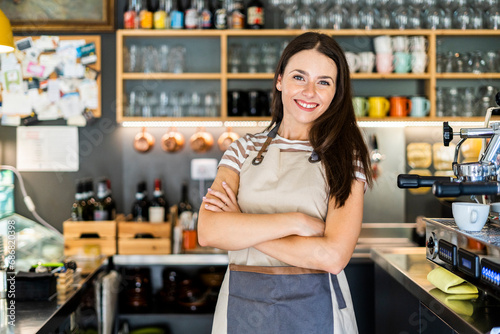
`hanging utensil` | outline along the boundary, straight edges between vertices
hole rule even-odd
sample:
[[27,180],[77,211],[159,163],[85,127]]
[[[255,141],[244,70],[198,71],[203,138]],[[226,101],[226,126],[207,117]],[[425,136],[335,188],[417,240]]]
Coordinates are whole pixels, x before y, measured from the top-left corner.
[[136,150],[141,153],[145,153],[149,151],[154,145],[155,144],[155,140],[153,136],[150,133],[146,132],[146,128],[144,127],[143,127],[141,132],[140,132],[135,136],[133,145]]
[[371,142],[372,150],[370,154],[370,158],[372,163],[373,179],[375,180],[379,177],[381,172],[380,168],[379,163],[385,158],[384,155],[379,152],[377,138],[375,134],[373,134],[371,138]]
[[164,134],[161,139],[161,146],[164,151],[171,153],[177,152],[183,148],[185,143],[185,139],[183,135],[177,131],[175,127],[170,129],[170,131]]
[[220,150],[224,152],[228,149],[231,144],[240,137],[237,133],[233,132],[232,131],[231,127],[227,127],[225,132],[221,134],[221,135],[218,139],[218,145]]
[[214,141],[214,140],[213,136],[209,133],[205,131],[204,127],[200,127],[196,133],[191,136],[190,141],[190,145],[193,150],[197,153],[204,153],[208,151],[212,148]]

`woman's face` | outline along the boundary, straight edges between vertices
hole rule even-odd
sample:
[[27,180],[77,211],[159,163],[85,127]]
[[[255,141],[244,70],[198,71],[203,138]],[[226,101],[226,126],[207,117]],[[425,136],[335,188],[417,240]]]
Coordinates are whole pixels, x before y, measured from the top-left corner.
[[332,59],[313,49],[301,51],[290,58],[284,70],[283,76],[279,76],[277,81],[276,88],[282,92],[282,100],[284,108],[283,112],[284,124],[291,125],[308,125],[325,112],[330,105],[335,95],[336,91],[337,66]]

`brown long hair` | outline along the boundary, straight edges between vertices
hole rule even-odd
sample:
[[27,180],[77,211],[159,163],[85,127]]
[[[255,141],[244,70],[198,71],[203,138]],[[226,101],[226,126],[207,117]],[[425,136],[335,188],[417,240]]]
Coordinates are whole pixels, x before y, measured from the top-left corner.
[[343,50],[333,38],[324,34],[308,32],[297,37],[289,43],[283,52],[277,66],[273,84],[272,115],[272,120],[268,130],[276,123],[283,119],[283,110],[282,93],[275,88],[279,75],[283,76],[285,68],[291,57],[301,51],[313,49],[332,59],[335,63],[338,71],[336,81],[336,93],[328,109],[313,122],[309,134],[309,141],[323,163],[329,188],[329,195],[336,200],[336,207],[342,207],[350,194],[352,183],[356,178],[355,173],[362,168],[369,186],[372,186],[372,172],[367,148],[362,135],[357,125],[353,107],[350,76],[348,65]]

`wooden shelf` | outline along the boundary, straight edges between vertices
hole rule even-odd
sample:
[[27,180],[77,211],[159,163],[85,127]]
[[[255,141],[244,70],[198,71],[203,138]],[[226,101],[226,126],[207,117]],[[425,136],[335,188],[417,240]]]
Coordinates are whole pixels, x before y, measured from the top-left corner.
[[[117,30],[117,37],[117,85],[117,122],[264,122],[269,121],[270,117],[229,117],[227,109],[227,98],[228,84],[233,80],[249,81],[254,80],[273,80],[275,73],[228,73],[228,56],[227,58],[229,40],[239,38],[260,38],[264,37],[289,38],[303,34],[304,30],[271,29],[255,30],[173,30]],[[181,118],[159,117],[152,118],[132,117],[124,117],[123,112],[126,99],[124,82],[128,80],[215,80],[220,82],[220,100],[221,106],[220,117],[185,117]],[[342,36],[354,38],[361,37],[374,37],[383,35],[396,36],[426,36],[428,43],[427,53],[429,58],[427,72],[421,74],[407,73],[403,74],[397,73],[382,74],[378,73],[352,73],[351,78],[355,80],[379,80],[382,85],[384,80],[414,80],[422,82],[424,94],[429,100],[431,104],[430,116],[418,118],[412,117],[395,118],[391,117],[379,118],[362,117],[358,121],[401,122],[439,122],[443,121],[460,122],[482,122],[484,117],[458,117],[454,118],[446,117],[435,117],[436,91],[437,81],[443,79],[468,79],[472,80],[491,79],[500,79],[500,73],[484,73],[480,74],[466,73],[436,73],[436,47],[439,39],[446,36],[459,37],[496,36],[500,38],[500,30],[462,30],[458,29],[442,30],[416,29],[403,30],[391,29],[387,30],[377,29],[373,30],[351,29],[338,30],[330,29],[316,29],[315,31],[334,36]],[[220,44],[220,64],[216,64],[221,72],[209,73],[184,73],[180,74],[166,73],[124,73],[122,55],[127,37],[150,38],[214,38]],[[199,54],[197,59],[202,60],[205,55]],[[387,96],[392,94],[388,91]]]

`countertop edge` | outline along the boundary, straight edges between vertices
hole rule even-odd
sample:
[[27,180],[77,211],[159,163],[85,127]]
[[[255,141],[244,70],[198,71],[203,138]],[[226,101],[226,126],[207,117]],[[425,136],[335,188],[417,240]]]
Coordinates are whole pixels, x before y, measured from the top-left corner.
[[[421,285],[413,279],[409,274],[385,257],[385,254],[421,254],[425,258],[426,251],[425,247],[403,247],[401,248],[373,248],[371,251],[371,257],[375,264],[382,268],[385,271],[421,302],[452,328],[459,333],[473,333],[484,334],[463,319],[463,318],[433,296]],[[434,266],[438,266],[429,261]]]

